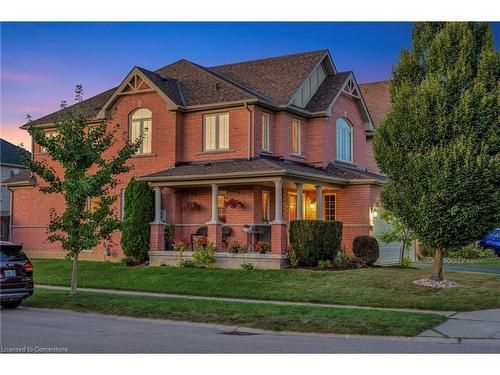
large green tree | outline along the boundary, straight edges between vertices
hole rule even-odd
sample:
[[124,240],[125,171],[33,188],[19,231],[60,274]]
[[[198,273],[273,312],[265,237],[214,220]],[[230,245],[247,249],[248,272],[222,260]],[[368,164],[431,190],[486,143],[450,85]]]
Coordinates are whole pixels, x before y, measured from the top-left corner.
[[[70,295],[76,294],[77,289],[78,263],[79,252],[95,247],[102,241],[111,241],[111,233],[119,228],[120,221],[111,207],[118,197],[112,194],[112,190],[117,184],[116,175],[127,172],[131,168],[125,163],[138,149],[143,139],[132,142],[124,138],[124,146],[106,158],[104,154],[117,142],[114,131],[109,130],[106,121],[89,127],[89,118],[83,115],[80,104],[70,108],[63,102],[61,119],[55,122],[56,133],[49,138],[43,129],[34,125],[28,125],[28,131],[34,142],[42,146],[54,163],[62,168],[62,173],[57,173],[52,162],[50,164],[42,160],[28,159],[25,166],[45,181],[39,189],[43,192],[63,195],[65,202],[64,213],[57,213],[55,209],[51,210],[48,231],[48,241],[53,242],[60,242],[68,257],[73,259],[73,265]],[[77,104],[82,101],[82,89],[80,85],[76,89]],[[92,198],[98,203],[90,210],[88,201]]]
[[391,110],[376,131],[374,146],[377,163],[389,179],[381,194],[384,206],[398,217],[423,243],[436,249],[432,276],[433,280],[442,280],[442,258],[448,249],[464,245],[482,237],[500,222],[500,137],[498,95],[500,66],[499,54],[495,49],[489,25],[484,23],[415,23],[413,30],[413,50],[403,50],[393,73],[391,84]]

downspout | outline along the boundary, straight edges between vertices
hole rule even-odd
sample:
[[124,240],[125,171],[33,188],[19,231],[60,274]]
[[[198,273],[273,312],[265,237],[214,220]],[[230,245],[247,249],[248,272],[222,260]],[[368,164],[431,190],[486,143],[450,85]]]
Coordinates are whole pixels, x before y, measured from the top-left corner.
[[244,107],[248,112],[248,160],[251,160],[252,154],[251,155],[252,150],[251,143],[252,139],[251,120],[251,111],[248,107],[248,106],[247,102],[244,103]]

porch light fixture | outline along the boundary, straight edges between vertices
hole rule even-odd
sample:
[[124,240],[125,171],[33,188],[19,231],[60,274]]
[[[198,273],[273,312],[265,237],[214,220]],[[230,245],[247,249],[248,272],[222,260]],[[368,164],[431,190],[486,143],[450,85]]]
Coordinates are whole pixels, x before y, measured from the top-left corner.
[[310,209],[314,209],[316,205],[316,199],[314,198],[310,201],[310,204],[309,205]]

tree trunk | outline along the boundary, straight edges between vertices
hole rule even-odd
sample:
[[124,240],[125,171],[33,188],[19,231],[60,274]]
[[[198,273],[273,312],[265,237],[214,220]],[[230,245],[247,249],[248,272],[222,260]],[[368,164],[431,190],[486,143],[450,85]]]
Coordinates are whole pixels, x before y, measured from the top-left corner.
[[442,281],[443,279],[443,253],[442,249],[436,247],[435,252],[435,256],[433,264],[432,273],[431,279],[435,281]]
[[402,265],[404,257],[405,247],[406,247],[405,245],[405,241],[402,241],[401,251],[400,258],[400,266]]
[[80,253],[76,253],[73,258],[73,266],[71,282],[70,296],[72,296],[76,294],[77,290],[78,269],[78,254]]

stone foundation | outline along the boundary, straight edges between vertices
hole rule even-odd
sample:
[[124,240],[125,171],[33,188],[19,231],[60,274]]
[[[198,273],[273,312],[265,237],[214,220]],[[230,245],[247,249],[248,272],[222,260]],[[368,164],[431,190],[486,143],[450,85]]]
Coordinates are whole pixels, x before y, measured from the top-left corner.
[[[288,267],[289,264],[288,259],[285,254],[274,254],[270,253],[266,254],[250,253],[237,254],[227,253],[216,253],[216,262],[214,267],[218,268],[237,269],[241,269],[241,265],[245,263],[251,263],[256,269],[279,269]],[[181,259],[178,253],[171,251],[150,251],[149,253],[150,265],[155,266],[165,265],[174,266],[178,266],[180,259]],[[194,252],[184,252],[182,259],[193,259],[192,254]]]

